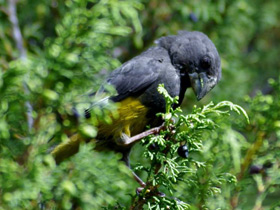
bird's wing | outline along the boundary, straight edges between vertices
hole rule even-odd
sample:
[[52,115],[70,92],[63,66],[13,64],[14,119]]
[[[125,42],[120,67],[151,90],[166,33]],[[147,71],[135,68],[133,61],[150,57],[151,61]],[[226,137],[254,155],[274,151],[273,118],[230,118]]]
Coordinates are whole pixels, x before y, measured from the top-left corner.
[[141,55],[127,62],[113,72],[108,78],[107,82],[115,87],[117,92],[117,95],[111,97],[114,102],[120,101],[129,96],[135,96],[139,95],[149,87],[153,82],[157,80],[161,66],[160,60],[151,57],[141,56]]

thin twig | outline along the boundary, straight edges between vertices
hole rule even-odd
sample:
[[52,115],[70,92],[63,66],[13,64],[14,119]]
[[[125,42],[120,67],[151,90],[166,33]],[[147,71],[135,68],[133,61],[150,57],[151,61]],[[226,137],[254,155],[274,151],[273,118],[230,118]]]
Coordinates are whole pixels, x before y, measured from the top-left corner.
[[[240,182],[243,178],[245,174],[252,162],[253,158],[261,147],[266,136],[266,133],[262,131],[259,131],[256,136],[256,140],[251,147],[247,150],[246,155],[243,162],[241,166],[241,170],[239,174],[237,176],[237,180]],[[231,209],[235,209],[237,206],[239,201],[239,197],[240,189],[241,188],[237,187],[236,191],[232,197],[230,202],[231,204]]]
[[[18,20],[16,12],[16,6],[17,0],[9,0],[8,3],[8,8],[7,13],[12,26],[12,32],[14,40],[16,44],[16,46],[19,52],[19,59],[23,61],[26,61],[27,57],[26,49],[24,48],[22,35],[19,27]],[[25,106],[27,110],[27,119],[29,132],[30,132],[33,126],[34,122],[32,115],[33,108],[30,102],[28,100],[25,102]],[[27,95],[31,94],[30,93],[26,83],[24,82],[23,81],[24,93]]]
[[260,148],[263,144],[263,142],[266,136],[266,133],[262,131],[259,131],[256,136],[256,140],[253,144],[247,151],[246,155],[243,162],[242,161],[241,170],[237,177],[238,181],[242,180],[243,177],[246,171],[249,167],[251,164],[253,160],[253,158],[256,154]]
[[[146,187],[144,189],[142,188],[141,190],[146,190],[146,192],[143,196],[139,196],[138,199],[139,200],[134,200],[133,204],[130,208],[130,210],[142,210],[147,201],[155,196],[165,197],[165,194],[158,191],[159,185],[155,185],[154,187],[151,181],[148,181],[144,187]],[[154,134],[159,134],[161,130],[162,130],[166,129],[166,125],[164,123],[163,125],[153,128],[137,135],[132,137],[129,139],[131,142],[135,142],[149,135]],[[158,174],[162,166],[160,163],[155,165],[154,174]],[[168,153],[169,149],[168,147],[163,151],[166,155]],[[165,136],[165,140],[170,140],[170,136]],[[149,175],[148,178],[146,179],[149,179]]]
[[159,134],[160,131],[164,129],[165,125],[161,125],[161,126],[150,129],[139,134],[131,137],[124,143],[127,145],[129,145],[138,141],[145,137],[146,137],[152,134]]

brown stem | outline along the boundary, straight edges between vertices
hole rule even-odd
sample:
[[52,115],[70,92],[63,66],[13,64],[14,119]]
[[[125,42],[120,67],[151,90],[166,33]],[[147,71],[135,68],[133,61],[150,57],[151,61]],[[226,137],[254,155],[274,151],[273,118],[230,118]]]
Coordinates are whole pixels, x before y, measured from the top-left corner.
[[238,181],[242,179],[246,171],[251,164],[254,156],[262,145],[265,137],[265,132],[261,131],[260,130],[257,134],[257,138],[253,145],[249,148],[247,152],[244,160],[241,166],[241,171],[237,177]]
[[138,141],[145,137],[146,137],[152,134],[159,134],[161,130],[163,130],[165,126],[166,125],[161,125],[161,126],[153,128],[139,134],[129,138],[129,139],[125,141],[125,145],[129,145]]
[[136,181],[140,184],[140,186],[144,188],[145,186],[146,188],[146,183],[142,181],[142,180],[136,173],[132,171],[133,176]]
[[[242,180],[248,168],[251,164],[255,155],[258,151],[262,145],[263,143],[264,137],[265,139],[266,134],[264,131],[260,131],[257,133],[257,137],[256,140],[253,144],[247,151],[246,155],[243,162],[241,166],[241,170],[239,174],[237,176],[237,180],[240,181]],[[235,193],[231,199],[231,203],[232,209],[235,209],[237,207],[239,198],[239,189],[237,189]]]

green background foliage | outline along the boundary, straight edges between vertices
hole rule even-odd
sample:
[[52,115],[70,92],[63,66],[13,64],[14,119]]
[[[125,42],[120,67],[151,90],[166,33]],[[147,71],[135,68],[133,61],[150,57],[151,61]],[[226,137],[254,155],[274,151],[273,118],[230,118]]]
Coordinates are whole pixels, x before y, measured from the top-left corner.
[[[0,209],[95,209],[130,208],[138,184],[134,181],[130,172],[119,160],[121,156],[110,152],[94,152],[92,144],[82,145],[78,154],[57,166],[49,153],[55,141],[64,141],[68,139],[67,134],[79,130],[86,134],[96,134],[95,126],[84,122],[80,123],[70,117],[73,104],[89,104],[92,99],[86,95],[96,91],[108,73],[127,60],[153,45],[154,40],[165,35],[175,34],[180,30],[198,30],[207,34],[215,44],[221,56],[223,76],[221,82],[200,102],[196,101],[193,92],[189,90],[181,107],[184,115],[192,113],[194,104],[200,107],[212,101],[216,104],[221,101],[229,100],[243,107],[249,115],[250,124],[241,116],[233,113],[229,116],[210,116],[217,126],[202,132],[199,140],[202,144],[197,151],[190,151],[189,159],[201,163],[202,167],[188,167],[196,173],[186,173],[173,189],[173,195],[166,191],[167,196],[176,197],[187,203],[189,209],[280,209],[279,199],[280,195],[279,155],[280,143],[280,60],[280,9],[278,0],[228,0],[206,1],[113,0],[40,0],[19,0],[16,5],[19,24],[23,39],[23,45],[27,54],[26,58],[20,59],[20,53],[12,34],[13,26],[9,20],[9,0],[0,0],[0,203]],[[145,145],[138,144],[133,149],[131,156],[133,166],[144,180],[148,176],[139,166],[150,167],[149,157],[144,159]],[[26,105],[28,101],[33,107],[32,117],[34,122],[31,131],[28,127]],[[94,117],[106,119],[106,111],[96,109]],[[165,200],[162,205],[169,206]]]

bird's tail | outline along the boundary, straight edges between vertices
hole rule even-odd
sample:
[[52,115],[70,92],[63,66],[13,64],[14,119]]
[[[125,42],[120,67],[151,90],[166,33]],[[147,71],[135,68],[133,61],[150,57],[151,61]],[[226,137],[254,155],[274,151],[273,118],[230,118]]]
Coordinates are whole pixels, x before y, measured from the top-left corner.
[[64,160],[65,159],[75,154],[79,151],[79,147],[80,143],[84,141],[84,140],[81,135],[77,133],[77,134],[72,135],[68,141],[62,143],[55,147],[53,151],[51,153],[53,156],[57,164],[58,164]]

